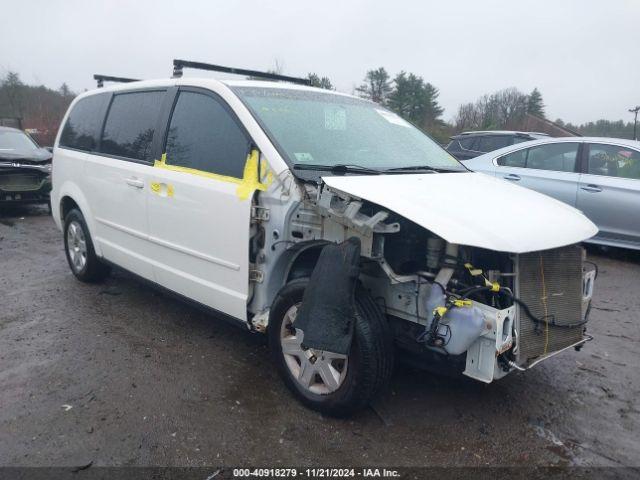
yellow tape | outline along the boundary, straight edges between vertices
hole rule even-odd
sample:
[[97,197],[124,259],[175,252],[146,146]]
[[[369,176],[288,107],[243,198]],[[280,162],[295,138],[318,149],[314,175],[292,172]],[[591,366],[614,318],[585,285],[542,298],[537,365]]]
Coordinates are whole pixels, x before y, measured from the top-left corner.
[[490,284],[492,293],[493,292],[499,292],[501,287],[499,286],[501,285],[497,282],[493,282],[491,283]]
[[[241,200],[246,200],[255,190],[266,191],[273,180],[273,175],[265,161],[260,164],[260,172],[258,172],[259,154],[258,150],[252,150],[248,156],[244,167],[242,179],[216,174],[195,169],[168,164],[166,162],[167,157],[165,152],[162,154],[161,159],[154,162],[154,167],[179,172],[190,174],[229,183],[237,184],[236,196]],[[173,186],[169,185],[167,195],[171,197],[174,195]],[[156,191],[152,183],[151,189]]]
[[454,299],[453,305],[457,307],[471,307],[472,305],[472,301],[470,300],[466,300],[456,299],[455,301]]
[[474,269],[473,265],[469,263],[466,263],[464,266],[468,269],[470,274],[473,276],[475,276],[482,275],[483,271],[480,269]]
[[[266,191],[272,180],[272,175],[268,172],[265,164],[263,162],[259,173],[259,152],[256,150],[252,150],[247,159],[244,169],[242,181],[236,190],[236,194],[240,200],[246,200],[255,190]],[[260,180],[263,175],[263,170],[266,183],[262,183]]]
[[[150,188],[154,194],[160,194],[162,190],[162,183],[154,182],[153,181],[150,185]],[[174,189],[173,185],[169,184],[166,185],[167,191],[167,197],[173,197],[174,195]]]
[[448,310],[447,307],[441,306],[443,307],[436,307],[434,310],[434,315],[436,314],[442,317],[445,315]]

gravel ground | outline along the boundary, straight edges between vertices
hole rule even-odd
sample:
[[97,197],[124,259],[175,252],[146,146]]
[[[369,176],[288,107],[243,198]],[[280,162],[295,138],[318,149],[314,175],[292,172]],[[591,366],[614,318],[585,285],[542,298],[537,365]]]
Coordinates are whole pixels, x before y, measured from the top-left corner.
[[288,466],[292,465],[495,466],[640,466],[640,372],[638,368],[640,349],[640,255],[631,252],[590,250],[589,255],[600,267],[589,331],[596,338],[579,352],[568,351],[524,373],[515,374],[488,386],[464,378],[452,379],[398,366],[388,393],[373,407],[345,420],[327,418],[306,409],[289,395],[270,363],[267,349],[260,337],[236,328],[137,282],[126,273],[116,272],[102,285],[85,285],[73,279],[62,250],[62,237],[45,208],[0,210],[0,466],[144,465],[171,466],[230,465]]

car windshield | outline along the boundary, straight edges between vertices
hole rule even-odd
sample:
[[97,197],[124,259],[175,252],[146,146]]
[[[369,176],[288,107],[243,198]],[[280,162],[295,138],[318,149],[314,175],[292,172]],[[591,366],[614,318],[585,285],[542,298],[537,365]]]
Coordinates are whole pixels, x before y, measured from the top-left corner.
[[23,151],[36,150],[39,148],[30,137],[23,132],[11,130],[4,130],[0,129],[0,151]]
[[395,114],[374,103],[346,96],[315,91],[258,87],[233,87],[234,91],[247,106],[288,163],[298,170],[308,167],[330,170],[337,165],[350,167],[355,171],[362,168],[379,170],[398,169],[406,170],[431,168],[436,170],[467,171],[464,167],[438,144],[418,129]]

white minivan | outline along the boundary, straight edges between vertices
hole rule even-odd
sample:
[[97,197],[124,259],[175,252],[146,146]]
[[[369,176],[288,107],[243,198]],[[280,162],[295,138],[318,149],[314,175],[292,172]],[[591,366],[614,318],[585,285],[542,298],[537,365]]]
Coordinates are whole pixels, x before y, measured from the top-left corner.
[[578,243],[595,235],[597,228],[576,209],[543,195],[467,169],[421,131],[378,104],[344,94],[293,83],[296,79],[267,75],[272,81],[255,80],[227,81],[182,77],[180,67],[174,78],[127,83],[87,92],[75,99],[64,118],[54,147],[52,205],[54,219],[62,231],[69,268],[80,281],[100,281],[114,265],[256,332],[267,334],[275,363],[288,387],[308,406],[333,415],[345,415],[368,404],[388,383],[397,354],[436,371],[453,370],[488,384],[514,370],[524,370],[563,350],[583,346],[595,274]]

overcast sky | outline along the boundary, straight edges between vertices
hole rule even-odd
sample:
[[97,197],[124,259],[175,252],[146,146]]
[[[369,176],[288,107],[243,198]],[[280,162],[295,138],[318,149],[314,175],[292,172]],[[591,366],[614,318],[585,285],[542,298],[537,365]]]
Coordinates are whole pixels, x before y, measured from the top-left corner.
[[368,69],[384,66],[392,75],[402,70],[416,73],[439,88],[445,119],[449,120],[462,102],[474,101],[478,96],[512,85],[527,93],[537,86],[543,94],[548,117],[579,123],[600,118],[632,120],[627,110],[640,102],[640,0],[561,0],[511,1],[475,0],[407,1],[331,1],[313,2],[301,0],[259,1],[171,1],[3,0],[0,21],[0,74],[10,70],[19,72],[23,81],[57,88],[65,81],[75,92],[94,87],[93,73],[149,78],[169,76],[173,57],[254,69],[272,68],[276,60],[283,64],[285,74],[303,76],[312,71],[329,77],[339,90],[351,93]]

